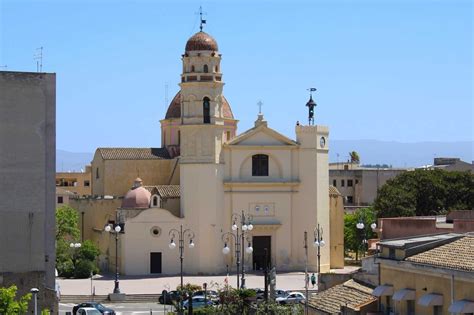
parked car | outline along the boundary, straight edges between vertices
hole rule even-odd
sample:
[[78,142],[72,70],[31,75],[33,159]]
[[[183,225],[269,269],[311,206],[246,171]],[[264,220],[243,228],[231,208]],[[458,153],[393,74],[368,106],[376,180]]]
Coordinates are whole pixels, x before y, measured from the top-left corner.
[[207,298],[209,300],[213,301],[214,303],[218,303],[219,301],[219,295],[217,291],[211,290],[203,291],[205,290],[201,290],[193,293],[193,297],[196,296],[203,296]]
[[288,295],[288,291],[282,290],[277,289],[276,291],[275,289],[275,299],[281,297],[286,297],[284,296]]
[[101,315],[102,313],[98,310],[94,308],[88,307],[82,307],[84,308],[79,308],[77,311],[77,315]]
[[97,310],[103,315],[116,315],[115,311],[112,309],[106,307],[100,303],[96,302],[84,302],[74,306],[72,311],[73,313],[73,315],[78,315],[77,311],[78,311],[79,308],[93,308]]
[[[192,305],[193,309],[202,308],[206,306],[211,306],[215,304],[210,300],[206,300],[204,296],[193,296],[192,299]],[[185,300],[183,304],[184,309],[188,309],[189,305],[189,300]]]
[[[167,304],[171,305],[171,304],[179,302],[180,298],[180,294],[179,291],[174,290],[169,292],[163,291],[159,298],[159,303],[163,304]],[[187,298],[187,294],[185,294],[185,299]]]
[[282,297],[276,298],[276,302],[280,304],[291,304],[298,303],[305,300],[305,296],[302,293],[298,292],[289,292],[287,295]]

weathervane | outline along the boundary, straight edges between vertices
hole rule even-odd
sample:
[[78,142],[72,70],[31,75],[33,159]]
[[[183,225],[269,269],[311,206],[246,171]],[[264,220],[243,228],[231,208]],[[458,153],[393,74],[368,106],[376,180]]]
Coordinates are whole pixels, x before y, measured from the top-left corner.
[[310,98],[306,105],[308,107],[309,111],[308,115],[309,125],[314,125],[314,107],[318,105],[313,101],[312,96],[312,92],[314,92],[318,89],[314,88],[309,88],[308,91],[310,91]]
[[202,5],[201,7],[200,5],[200,13],[199,11],[200,17],[200,29],[201,33],[203,29],[203,24],[206,24],[206,20],[203,19]]

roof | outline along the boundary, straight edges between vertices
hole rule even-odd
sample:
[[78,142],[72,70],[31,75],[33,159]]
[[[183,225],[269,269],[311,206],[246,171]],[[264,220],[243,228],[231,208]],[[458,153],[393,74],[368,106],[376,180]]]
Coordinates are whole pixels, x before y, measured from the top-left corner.
[[329,185],[329,195],[334,196],[341,196],[341,194],[337,188],[335,186]]
[[216,41],[213,37],[208,34],[204,32],[200,31],[192,36],[193,37],[189,38],[186,44],[185,51],[198,51],[202,50],[211,51],[218,51],[218,46]]
[[165,198],[179,198],[180,196],[180,185],[156,185],[154,186],[144,186],[144,188],[148,190],[151,194],[158,194],[160,197]]
[[171,158],[166,148],[98,148],[97,150],[101,156],[105,160],[142,160],[165,159],[169,159]]
[[264,132],[269,136],[282,142],[282,144],[294,146],[299,144],[291,139],[279,133],[273,129],[268,127],[266,124],[261,124],[256,126],[249,129],[231,140],[227,145],[237,145],[241,142],[245,140],[250,138],[259,132]]
[[407,258],[406,260],[412,262],[428,265],[464,271],[474,271],[474,260],[472,259],[474,256],[474,235],[468,235],[448,244],[440,246],[412,256]]
[[[181,91],[179,91],[172,100],[167,110],[165,117],[165,119],[180,118],[181,118]],[[226,119],[234,119],[234,117],[229,103],[226,98],[222,95],[222,101],[223,117]]]
[[358,311],[363,306],[378,300],[372,293],[373,289],[369,287],[356,282],[353,280],[349,280],[344,283],[340,284],[314,295],[308,301],[309,306],[317,310],[331,314],[339,314],[341,310],[341,306],[346,306],[351,309]]
[[460,237],[461,234],[451,233],[444,234],[440,234],[426,235],[417,236],[406,238],[391,239],[383,240],[379,243],[382,247],[383,246],[398,248],[409,248],[430,243],[441,242],[445,241],[450,242],[450,241]]

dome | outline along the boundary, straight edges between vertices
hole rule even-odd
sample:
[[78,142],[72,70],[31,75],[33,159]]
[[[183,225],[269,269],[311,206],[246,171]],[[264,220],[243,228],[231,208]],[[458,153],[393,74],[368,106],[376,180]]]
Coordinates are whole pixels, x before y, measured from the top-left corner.
[[185,51],[218,51],[218,47],[217,43],[213,37],[208,34],[204,32],[200,31],[192,36],[187,42],[186,44]]
[[135,179],[133,187],[127,192],[122,201],[121,208],[134,208],[134,209],[138,208],[145,209],[149,208],[151,196],[150,192],[142,186],[142,180],[139,178]]
[[[180,118],[181,118],[181,92],[178,92],[173,99],[170,104],[166,113],[165,119]],[[234,117],[230,106],[228,102],[224,96],[223,98],[223,115],[225,119],[234,119]]]

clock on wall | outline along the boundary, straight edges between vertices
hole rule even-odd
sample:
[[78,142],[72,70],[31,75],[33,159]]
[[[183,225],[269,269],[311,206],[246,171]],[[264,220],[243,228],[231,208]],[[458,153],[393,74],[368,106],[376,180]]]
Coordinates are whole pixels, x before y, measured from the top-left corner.
[[323,148],[324,148],[326,144],[326,140],[325,137],[321,137],[320,140],[320,147]]

